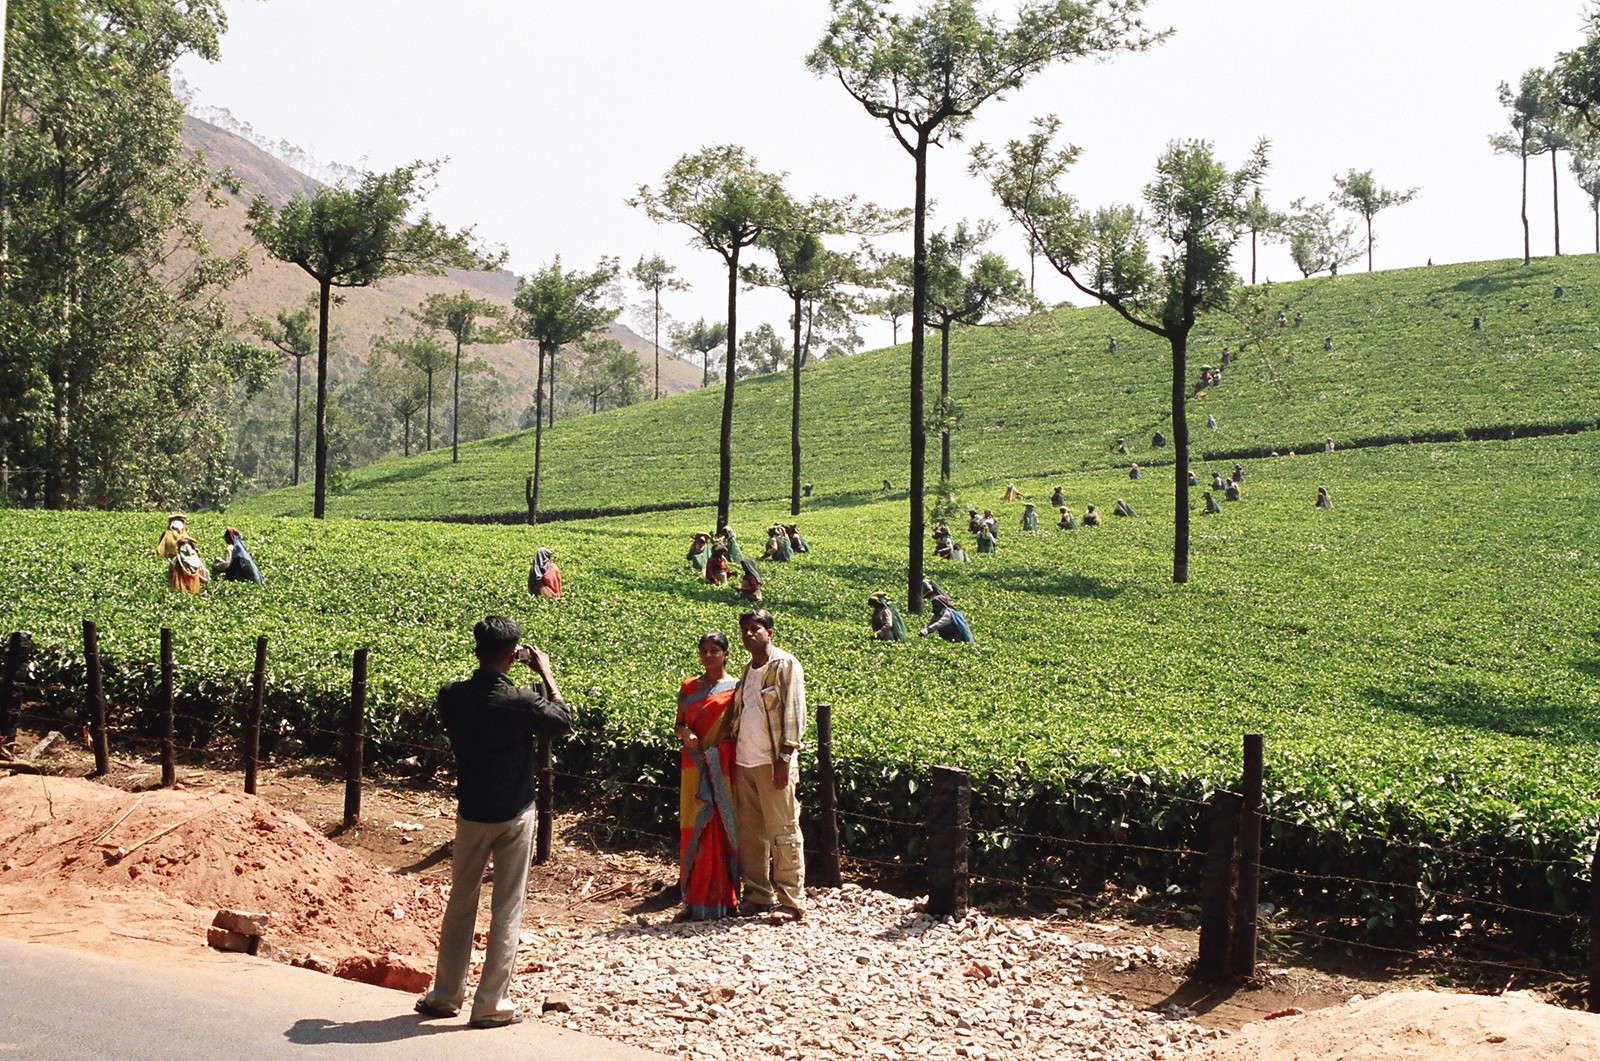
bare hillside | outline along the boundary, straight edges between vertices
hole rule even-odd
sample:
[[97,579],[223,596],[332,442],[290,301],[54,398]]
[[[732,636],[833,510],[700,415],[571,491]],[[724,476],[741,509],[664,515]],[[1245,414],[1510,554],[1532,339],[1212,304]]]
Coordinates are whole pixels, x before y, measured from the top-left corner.
[[[242,331],[251,315],[270,316],[280,309],[298,305],[316,292],[308,277],[299,268],[268,258],[253,242],[245,228],[247,205],[258,195],[277,205],[316,188],[317,183],[237,135],[186,115],[183,136],[189,148],[203,152],[213,171],[229,170],[242,184],[241,193],[219,209],[205,212],[202,219],[208,239],[219,253],[230,254],[245,246],[251,251],[252,271],[228,296]],[[452,270],[445,275],[396,277],[372,288],[348,290],[333,315],[333,325],[344,337],[342,357],[364,356],[372,338],[391,324],[402,324],[404,310],[415,306],[429,293],[466,291],[509,308],[516,289],[516,276],[509,271],[475,272]],[[533,345],[520,340],[500,347],[475,348],[473,353],[487,361],[504,382],[518,409],[531,403],[536,367]],[[663,394],[675,394],[698,388],[701,376],[700,368],[664,351],[661,361]],[[653,378],[655,362],[652,343],[618,322],[610,333],[645,366],[647,381]]]

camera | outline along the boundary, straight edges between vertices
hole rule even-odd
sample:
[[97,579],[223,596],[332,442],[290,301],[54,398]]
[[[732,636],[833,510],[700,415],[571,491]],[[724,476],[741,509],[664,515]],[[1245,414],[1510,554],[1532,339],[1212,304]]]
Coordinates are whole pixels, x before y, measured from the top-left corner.
[[525,645],[519,645],[516,650],[515,661],[526,664],[531,664],[534,660],[534,651],[531,646]]

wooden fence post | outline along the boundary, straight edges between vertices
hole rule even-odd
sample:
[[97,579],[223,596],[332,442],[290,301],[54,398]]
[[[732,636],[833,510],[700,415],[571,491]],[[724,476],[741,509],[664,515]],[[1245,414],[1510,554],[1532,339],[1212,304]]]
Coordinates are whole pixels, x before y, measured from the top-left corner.
[[1210,813],[1210,838],[1202,876],[1201,915],[1196,974],[1200,980],[1219,982],[1227,978],[1232,946],[1234,905],[1232,898],[1235,881],[1235,855],[1242,799],[1238,793],[1218,790],[1213,796]]
[[368,648],[358,648],[354,654],[351,699],[345,732],[346,772],[346,786],[344,806],[344,828],[356,826],[360,821],[361,783],[364,761],[364,730]]
[[266,654],[268,640],[266,636],[260,636],[257,641],[252,679],[252,697],[245,724],[244,772],[244,792],[253,796],[256,791],[260,752],[261,717],[263,708]]
[[928,814],[927,870],[929,879],[928,913],[935,916],[963,916],[967,910],[968,892],[968,832],[970,824],[971,787],[969,774],[964,770],[947,766],[934,766]]
[[838,887],[842,884],[841,862],[837,810],[837,795],[836,776],[832,752],[832,713],[830,704],[820,704],[817,713],[817,750],[820,815],[818,845],[820,850],[813,871],[817,884],[828,887]]
[[96,625],[90,620],[83,620],[83,630],[88,686],[87,694],[91,743],[95,760],[95,770],[91,776],[106,776],[110,767],[107,727],[107,716],[103,685],[103,678]]
[[21,679],[27,651],[27,636],[21,632],[14,632],[9,635],[3,669],[0,669],[0,722],[3,726],[3,731],[0,735],[7,746],[15,744],[20,724],[21,695],[18,689]]
[[160,752],[162,775],[161,786],[165,788],[175,787],[176,779],[174,710],[174,664],[173,633],[170,627],[161,627],[160,632],[160,667],[161,675],[158,693],[158,706],[160,718]]
[[1244,758],[1237,852],[1237,885],[1230,972],[1233,977],[1247,979],[1254,978],[1257,954],[1263,781],[1264,763],[1262,734],[1250,733],[1244,735]]
[[545,864],[550,858],[553,835],[553,796],[554,782],[553,759],[553,738],[542,734],[539,738],[537,784],[537,823],[535,857],[535,864]]
[[1591,863],[1589,964],[1590,978],[1588,994],[1588,1007],[1590,1012],[1600,1013],[1600,842],[1597,842],[1596,849]]

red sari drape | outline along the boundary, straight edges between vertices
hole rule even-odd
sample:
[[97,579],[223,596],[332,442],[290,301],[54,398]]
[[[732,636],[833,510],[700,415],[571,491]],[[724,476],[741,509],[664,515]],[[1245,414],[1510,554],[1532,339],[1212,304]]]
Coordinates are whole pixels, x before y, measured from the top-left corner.
[[680,888],[688,917],[702,919],[730,916],[737,911],[738,862],[735,841],[732,783],[735,751],[730,731],[734,715],[733,694],[737,681],[730,676],[714,683],[699,675],[682,683],[678,697],[678,722],[699,737],[699,749],[684,749],[681,758],[680,820]]

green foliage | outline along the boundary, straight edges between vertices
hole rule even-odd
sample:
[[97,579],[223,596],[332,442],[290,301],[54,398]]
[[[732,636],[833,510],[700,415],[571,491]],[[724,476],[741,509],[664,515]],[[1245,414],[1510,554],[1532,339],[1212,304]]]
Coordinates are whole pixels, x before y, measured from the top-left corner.
[[4,54],[4,180],[0,182],[0,211],[4,231],[0,267],[0,444],[9,459],[12,500],[46,507],[196,505],[226,503],[237,477],[228,464],[227,411],[234,382],[250,383],[251,363],[229,344],[220,290],[248,269],[246,255],[214,256],[191,213],[217,204],[223,184],[207,174],[204,158],[186,157],[179,133],[182,111],[166,76],[174,62],[186,53],[214,59],[224,17],[217,0],[113,2],[102,0],[19,0],[9,7]]
[[[1085,884],[1126,874],[1189,889],[1198,867],[1107,848],[1057,847],[1016,834],[1160,847],[1194,844],[1201,825],[1198,801],[1237,781],[1241,732],[1266,734],[1270,865],[1377,881],[1367,899],[1348,892],[1349,916],[1415,924],[1418,888],[1546,909],[1582,908],[1597,818],[1600,663],[1587,596],[1600,554],[1600,432],[1504,442],[1421,444],[1247,462],[1247,499],[1197,521],[1194,582],[1181,587],[1153,578],[1172,524],[1157,514],[1084,529],[1003,536],[1000,552],[932,571],[975,627],[978,644],[882,643],[867,636],[864,597],[899,573],[904,501],[849,498],[809,508],[800,521],[813,552],[762,572],[780,643],[806,661],[811,704],[831,703],[845,812],[916,821],[930,765],[953,762],[974,771],[978,872]],[[425,713],[437,684],[470,670],[470,624],[489,611],[514,615],[548,652],[577,710],[581,733],[560,751],[563,771],[595,777],[621,796],[614,810],[634,824],[671,822],[676,801],[624,782],[671,783],[671,690],[693,667],[698,634],[732,625],[740,600],[683,572],[682,546],[707,517],[705,510],[527,529],[226,516],[243,531],[268,579],[264,586],[218,583],[194,599],[169,593],[149,549],[160,527],[139,515],[0,513],[0,548],[17,561],[0,572],[0,629],[29,629],[46,649],[35,675],[69,711],[80,695],[79,621],[96,620],[114,678],[116,726],[138,726],[163,623],[176,629],[181,711],[215,721],[220,740],[232,738],[257,634],[270,637],[270,716],[294,729],[335,729],[354,648],[371,647],[370,698],[384,755],[402,758],[436,738]],[[1125,497],[1139,513],[1159,513],[1171,483],[1156,474],[1131,483],[1119,468],[1096,466],[1016,479],[1025,499],[1037,501],[1059,480],[1075,510]],[[561,600],[526,596],[525,563],[538,544],[553,548],[566,576]],[[878,856],[914,854],[914,838],[847,820],[849,851]],[[1331,899],[1280,873],[1270,881],[1271,900],[1305,912]],[[740,505],[734,524],[753,540],[780,506]],[[969,496],[1014,527],[1023,502],[1000,502],[994,483]],[[196,516],[193,532],[219,548],[223,517]],[[1486,858],[1534,858],[1547,874],[1511,873]],[[1334,510],[1311,507],[1317,485],[1330,486]],[[1497,483],[1494,513],[1485,511],[1484,482]]]
[[1375,181],[1372,170],[1358,171],[1351,168],[1344,177],[1334,176],[1335,191],[1331,197],[1335,205],[1352,212],[1365,219],[1368,271],[1372,271],[1373,219],[1377,213],[1388,208],[1408,203],[1421,191],[1417,187],[1403,192],[1383,187]]

